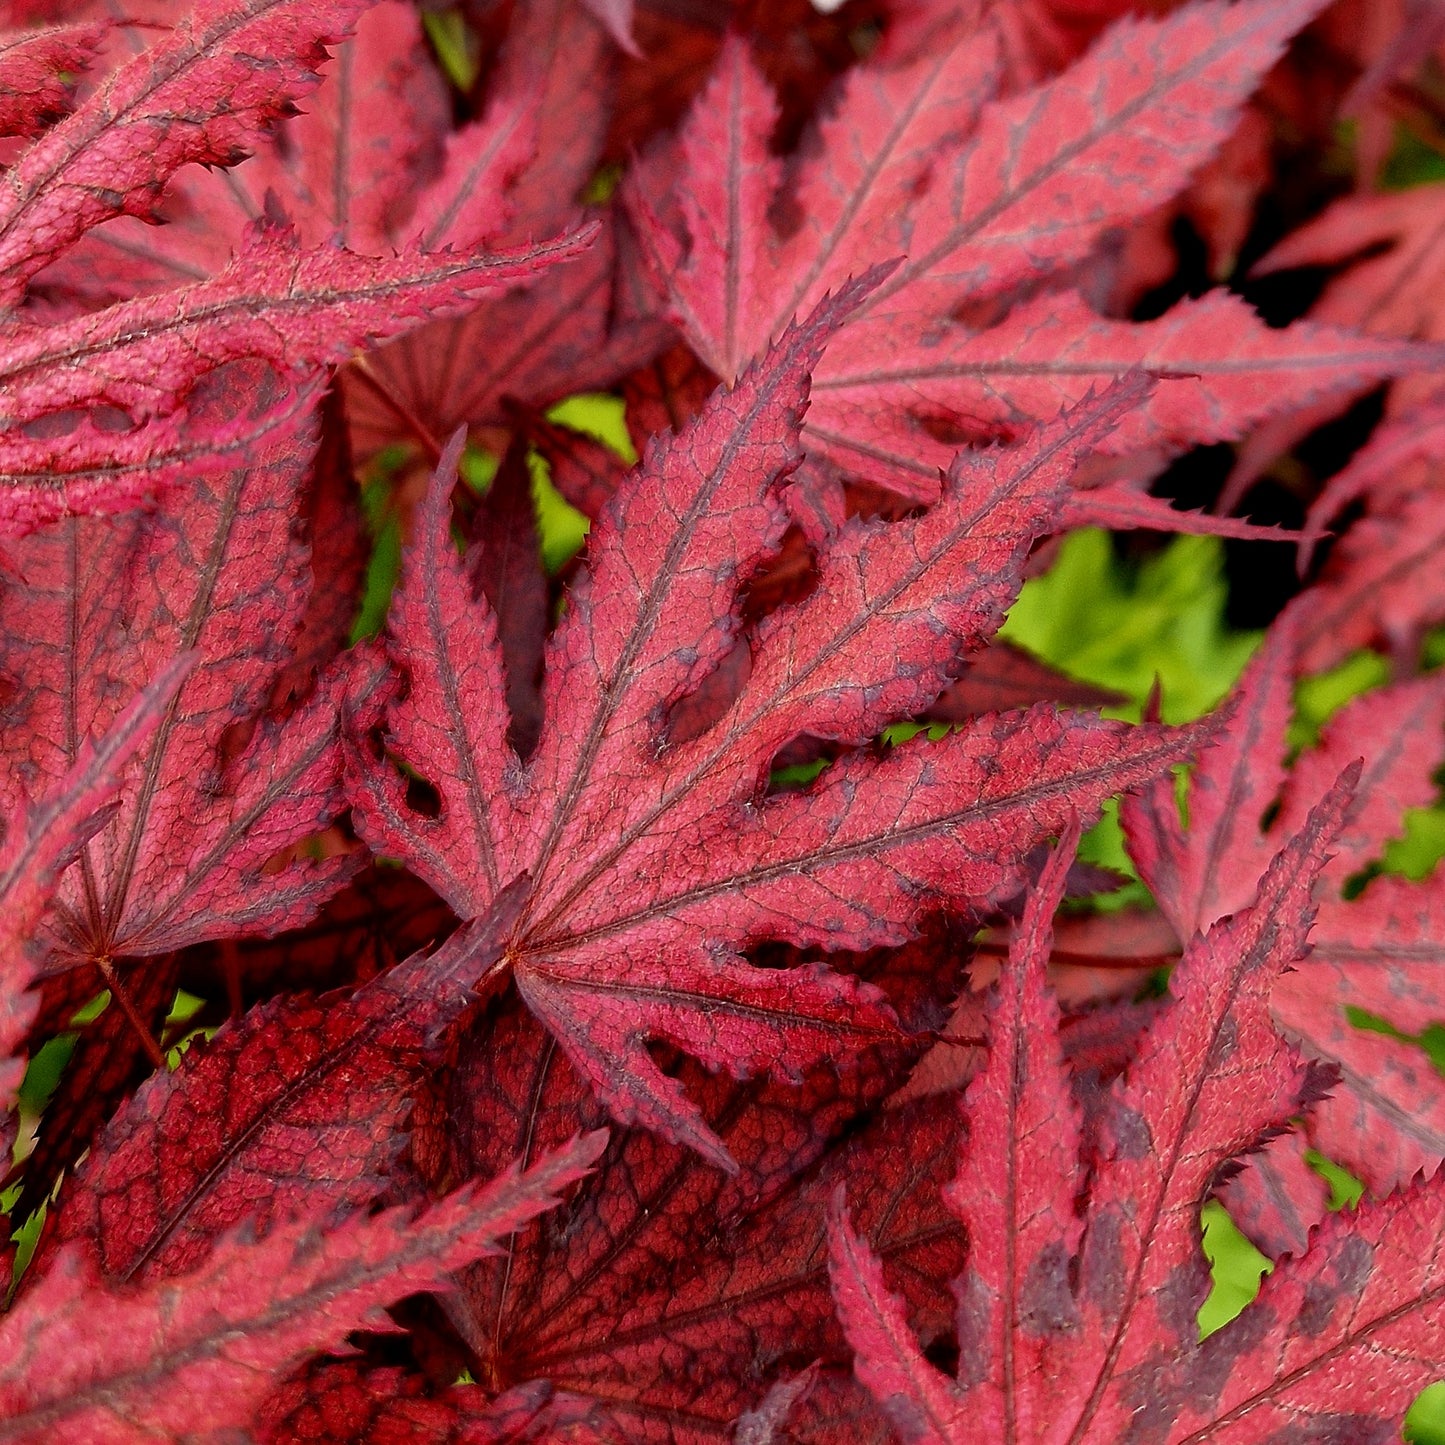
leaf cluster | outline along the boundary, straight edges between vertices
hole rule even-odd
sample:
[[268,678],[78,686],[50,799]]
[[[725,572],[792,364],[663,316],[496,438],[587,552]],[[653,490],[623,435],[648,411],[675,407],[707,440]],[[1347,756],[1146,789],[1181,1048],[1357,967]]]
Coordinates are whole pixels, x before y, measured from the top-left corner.
[[[1439,184],[1389,190],[1421,145],[1434,70],[1415,67],[1403,13],[1360,26],[1361,0],[842,5],[526,0],[426,13],[406,0],[7,1],[0,15],[0,1047],[13,1288],[0,1324],[0,1441],[923,1442],[1385,1441],[1445,1360],[1445,1088],[1426,1051],[1445,1018],[1445,884],[1392,871],[1406,820],[1431,808],[1445,744],[1445,687],[1433,661],[1445,508]],[[1222,625],[1207,561],[1220,539],[1254,560],[1296,544],[1295,594],[1259,642]],[[1201,1332],[1206,1216],[1229,1218],[1275,1265],[1238,1318]],[[1378,684],[1324,721],[1308,709],[1341,663]],[[1319,426],[1354,405],[1353,454],[1320,464]],[[1273,489],[1292,498],[1297,530],[1232,514]],[[1340,115],[1357,117],[1356,192],[1338,199]],[[1331,1213],[1321,1161],[1362,1184],[1358,1208]],[[1088,526],[1135,536],[1132,584]],[[586,393],[610,396],[611,434],[579,424]],[[1324,278],[1286,317],[1289,276]],[[1223,460],[1199,496],[1179,481]]]

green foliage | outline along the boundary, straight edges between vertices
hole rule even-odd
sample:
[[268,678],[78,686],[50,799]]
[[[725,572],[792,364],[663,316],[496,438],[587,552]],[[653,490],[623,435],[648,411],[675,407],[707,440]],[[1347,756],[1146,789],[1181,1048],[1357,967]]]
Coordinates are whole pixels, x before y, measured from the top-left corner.
[[443,72],[461,93],[468,93],[478,79],[480,61],[476,37],[468,26],[461,9],[448,9],[435,11],[424,11],[422,18],[424,29]]
[[1207,1337],[1239,1314],[1257,1295],[1263,1276],[1272,1270],[1273,1264],[1242,1234],[1220,1202],[1212,1200],[1205,1204],[1202,1213],[1203,1250],[1211,1265],[1212,1289],[1198,1315],[1201,1338]]
[[1393,147],[1381,171],[1379,180],[1382,190],[1400,190],[1419,185],[1445,181],[1445,154],[1429,143],[1413,129],[1402,125],[1397,128]]
[[1207,713],[1229,690],[1260,640],[1260,634],[1232,631],[1223,620],[1228,587],[1223,572],[1223,546],[1216,538],[1181,536],[1138,564],[1127,564],[1118,557],[1108,533],[1093,528],[1069,535],[1049,571],[1028,581],[1000,634],[1074,677],[1124,692],[1133,702],[1116,714],[1136,718],[1157,678],[1160,687],[1162,720],[1179,724]]
[[[1228,692],[1260,639],[1260,633],[1233,631],[1223,621],[1228,588],[1223,572],[1223,545],[1215,538],[1181,536],[1141,563],[1128,564],[1119,557],[1109,533],[1090,528],[1068,535],[1049,569],[1026,583],[1000,634],[1067,674],[1124,693],[1130,702],[1108,713],[1137,720],[1157,679],[1163,719],[1177,724],[1204,714]],[[1125,888],[1092,901],[1105,911],[1152,904],[1126,853],[1116,804],[1109,802],[1099,823],[1082,840],[1079,857],[1132,879]]]
[[391,599],[399,578],[402,546],[400,524],[394,503],[395,481],[406,459],[404,450],[395,446],[383,452],[373,461],[361,492],[361,504],[372,545],[361,609],[352,628],[351,643],[376,636],[384,626]]
[[[568,503],[552,484],[546,462],[535,453],[529,458],[544,564],[554,574],[580,550],[590,525],[586,516]],[[634,465],[638,459],[625,424],[625,408],[620,398],[603,394],[582,394],[567,399],[553,407],[547,414],[549,420],[591,437],[613,450],[627,465]]]

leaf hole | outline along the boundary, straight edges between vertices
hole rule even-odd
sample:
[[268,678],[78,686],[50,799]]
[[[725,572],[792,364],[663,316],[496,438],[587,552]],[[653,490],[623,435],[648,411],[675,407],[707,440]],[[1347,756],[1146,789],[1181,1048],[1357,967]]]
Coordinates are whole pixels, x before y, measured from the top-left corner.
[[1403,1423],[1403,1438],[1418,1445],[1445,1445],[1445,1379],[1429,1386],[1416,1398]]
[[931,1364],[951,1378],[957,1377],[960,1355],[960,1346],[955,1332],[949,1331],[938,1336],[925,1346],[924,1354]]
[[770,767],[768,789],[769,793],[795,791],[807,788],[826,770],[842,750],[836,742],[810,735],[800,735],[784,745],[775,756]]
[[407,779],[405,799],[407,807],[418,815],[433,820],[440,818],[442,807],[442,800],[439,790],[426,780],[414,774]]

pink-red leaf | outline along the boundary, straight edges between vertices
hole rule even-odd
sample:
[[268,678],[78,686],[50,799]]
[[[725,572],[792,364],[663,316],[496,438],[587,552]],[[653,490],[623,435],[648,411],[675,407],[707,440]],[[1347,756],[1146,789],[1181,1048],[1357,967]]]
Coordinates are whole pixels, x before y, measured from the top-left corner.
[[67,112],[71,104],[75,77],[90,66],[106,32],[101,25],[70,25],[30,31],[0,33],[0,136],[35,136]]
[[267,448],[273,433],[284,437],[304,428],[316,398],[315,385],[289,389],[277,397],[263,390],[252,398],[237,398],[224,376],[204,379],[177,410],[127,431],[107,430],[83,415],[71,429],[54,434],[29,435],[20,428],[0,432],[0,535],[18,536],[67,516],[105,514],[124,511],[167,494],[203,476],[229,472]]
[[768,938],[833,948],[900,942],[934,902],[983,903],[1006,895],[1039,832],[1145,778],[1188,742],[1162,732],[1038,711],[989,719],[937,748],[921,740],[886,757],[843,759],[810,791],[759,800],[773,755],[794,736],[813,733],[859,744],[894,719],[923,710],[1000,622],[1033,541],[1052,527],[1071,471],[1142,388],[1128,382],[1010,452],[962,459],[938,508],[900,523],[850,524],[825,547],[814,592],[764,620],[751,643],[752,673],[726,715],[682,742],[668,743],[667,718],[737,647],[739,587],[780,544],[789,519],[778,488],[799,463],[798,434],[808,373],[829,334],[879,279],[876,274],[826,304],[680,434],[652,446],[634,480],[605,510],[589,541],[588,565],[547,648],[541,739],[525,771],[504,743],[501,661],[491,611],[473,601],[446,527],[446,472],[438,474],[394,617],[392,656],[411,680],[407,699],[388,710],[395,751],[440,792],[440,815],[429,819],[407,804],[408,783],[387,765],[361,764],[353,793],[359,825],[375,848],[404,857],[464,917],[484,915],[500,887],[525,876],[530,891],[508,951],[520,990],[618,1112],[721,1157],[689,1108],[649,1062],[645,1040],[665,1036],[717,1067],[794,1071],[884,1037],[893,1024],[875,999],[820,969],[759,970],[737,954]]
[[248,154],[265,128],[285,114],[289,103],[311,89],[328,44],[344,37],[365,5],[356,0],[205,0],[157,43],[113,74],[76,112],[37,141],[10,169],[0,210],[0,299],[16,301],[30,277],[61,254],[89,229],[118,214],[147,216],[172,174],[186,164],[234,165]]
[[[1355,780],[1347,775],[1268,868],[1256,906],[1196,938],[1171,982],[1171,1002],[1148,1029],[1138,1058],[1104,1101],[1097,1138],[1082,1140],[1061,1087],[1057,1018],[1039,987],[1062,867],[1056,862],[1025,923],[1015,964],[1026,971],[1005,983],[993,1011],[989,1065],[966,1096],[975,1136],[951,1198],[968,1226],[970,1261],[959,1281],[959,1368],[952,1379],[927,1360],[871,1252],[840,1217],[831,1233],[834,1290],[860,1375],[904,1440],[943,1445],[1011,1437],[1069,1442],[1241,1440],[1384,1437],[1437,1366],[1433,1352],[1445,1326],[1440,1180],[1331,1225],[1301,1259],[1287,1261],[1238,1321],[1200,1344],[1196,1316],[1208,1283],[1198,1236],[1198,1204],[1218,1171],[1317,1096],[1317,1080],[1268,1019],[1269,985],[1302,953],[1312,912],[1311,893]],[[1370,1395],[1333,1386],[1340,1358],[1370,1363]]]
[[1032,93],[990,102],[1000,76],[997,49],[988,28],[945,24],[916,60],[858,67],[794,164],[786,169],[769,149],[777,113],[772,94],[740,40],[725,45],[716,74],[674,146],[657,150],[629,180],[631,206],[673,310],[696,352],[721,377],[733,377],[802,309],[850,272],[899,253],[907,258],[840,336],[819,368],[807,435],[839,464],[920,500],[934,496],[937,472],[959,442],[1008,435],[1082,397],[1091,385],[1143,366],[1172,376],[1115,434],[1110,450],[1167,450],[1238,437],[1262,418],[1430,361],[1428,352],[1321,327],[1271,330],[1235,297],[1213,294],[1145,324],[1106,320],[1071,293],[988,307],[984,298],[1038,289],[1042,278],[1080,262],[1107,227],[1171,196],[1227,134],[1240,102],[1314,6],[1298,6],[1194,4],[1161,21],[1121,21],[1072,69]]
[[469,298],[517,283],[579,253],[593,233],[584,231],[498,256],[408,252],[382,261],[332,246],[304,250],[294,232],[262,223],[252,229],[240,254],[214,279],[44,328],[15,323],[5,340],[3,420],[15,425],[68,407],[111,405],[141,417],[169,411],[204,372],[240,358],[256,358],[292,375],[341,358],[362,341],[392,335],[425,317],[464,310]]
[[[7,547],[6,563],[13,578],[0,613],[0,662],[17,685],[8,705],[18,726],[4,740],[11,761],[37,778],[58,780],[73,766],[83,741],[110,728],[124,700],[183,653],[196,652],[196,665],[128,773],[120,807],[63,882],[51,938],[67,961],[161,952],[209,937],[274,929],[305,920],[352,866],[345,858],[316,863],[277,856],[330,821],[338,810],[335,687],[329,683],[286,718],[264,714],[269,694],[292,645],[305,606],[307,552],[296,521],[310,454],[310,436],[285,428],[245,465],[195,481],[183,514],[131,512],[123,518],[67,519]],[[267,384],[252,372],[231,379],[237,388]]]
[[[1367,694],[1342,710],[1288,772],[1284,767],[1285,731],[1290,716],[1296,639],[1314,617],[1306,606],[1283,616],[1241,682],[1229,725],[1196,767],[1188,796],[1189,828],[1182,829],[1172,785],[1162,780],[1124,803],[1122,814],[1130,852],[1179,939],[1248,904],[1263,860],[1281,837],[1300,825],[1309,803],[1336,771],[1358,757],[1363,765],[1359,794],[1343,822],[1335,857],[1318,885],[1315,948],[1309,962],[1274,985],[1272,1010],[1278,1027],[1312,1056],[1339,1070],[1341,1082],[1308,1122],[1310,1141],[1382,1192],[1405,1183],[1421,1168],[1432,1171],[1445,1156],[1445,1091],[1423,1052],[1403,1040],[1355,1027],[1351,1009],[1392,1022],[1408,1036],[1428,1028],[1440,1015],[1438,928],[1445,888],[1438,876],[1417,884],[1398,878],[1374,878],[1359,897],[1346,897],[1351,881],[1377,864],[1389,840],[1401,831],[1405,812],[1434,802],[1433,772],[1445,751],[1445,686],[1432,675]],[[1242,1208],[1276,1210],[1253,1193],[1248,1171],[1231,1192]],[[1257,1186],[1266,1192],[1275,1185],[1262,1177]]]
[[[0,1328],[0,1439],[37,1442],[62,1435],[106,1445],[144,1438],[164,1441],[219,1440],[249,1426],[273,1376],[320,1348],[341,1346],[347,1332],[374,1320],[380,1307],[412,1291],[443,1285],[449,1272],[494,1249],[501,1239],[556,1202],[558,1193],[585,1175],[607,1140],[596,1132],[547,1157],[525,1173],[515,1168],[488,1186],[465,1189],[422,1213],[399,1209],[369,1218],[360,1215],[328,1231],[305,1219],[279,1226],[260,1242],[243,1232],[232,1233],[181,1289],[165,1284],[130,1290],[98,1282],[78,1251],[65,1251]],[[37,1355],[48,1361],[43,1371],[33,1367]]]
[[22,1074],[22,1062],[14,1057],[35,1012],[38,998],[26,991],[45,954],[39,926],[61,873],[92,835],[107,823],[127,763],[159,727],[165,710],[195,659],[181,656],[120,714],[98,744],[82,745],[70,769],[38,800],[27,804],[13,777],[5,777],[4,833],[0,840],[0,1043],[0,1106],[9,1107]]

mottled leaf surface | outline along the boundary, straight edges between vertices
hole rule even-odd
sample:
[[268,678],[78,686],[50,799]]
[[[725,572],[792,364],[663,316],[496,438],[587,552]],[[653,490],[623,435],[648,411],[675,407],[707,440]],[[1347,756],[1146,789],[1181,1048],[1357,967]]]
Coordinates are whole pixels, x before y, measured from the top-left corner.
[[1339,1069],[1339,1083],[1309,1121],[1310,1140],[1381,1192],[1405,1184],[1419,1168],[1432,1173],[1445,1153],[1445,1088],[1423,1051],[1402,1040],[1355,1026],[1350,1010],[1393,1021],[1402,1033],[1417,1034],[1441,1017],[1438,935],[1442,885],[1438,874],[1419,882],[1391,876],[1372,878],[1357,897],[1349,882],[1379,862],[1389,840],[1400,834],[1406,810],[1431,804],[1436,794],[1431,777],[1445,753],[1445,689],[1432,674],[1373,692],[1346,706],[1287,772],[1285,731],[1291,715],[1295,648],[1309,610],[1299,608],[1282,618],[1244,675],[1229,724],[1195,769],[1187,795],[1189,827],[1182,827],[1171,781],[1160,781],[1125,803],[1122,813],[1131,854],[1180,939],[1250,903],[1261,859],[1301,821],[1308,799],[1353,758],[1363,762],[1361,785],[1316,892],[1317,916],[1310,959],[1275,985],[1272,1008],[1278,1026],[1312,1055]]
[[[140,1436],[167,1441],[226,1438],[232,1420],[246,1418],[263,1400],[271,1373],[284,1369],[318,1348],[341,1344],[347,1331],[375,1319],[380,1307],[409,1291],[443,1282],[448,1271],[494,1248],[498,1240],[556,1201],[557,1193],[584,1175],[606,1140],[595,1132],[548,1156],[528,1171],[511,1170],[488,1186],[468,1188],[423,1212],[396,1210],[324,1230],[308,1219],[282,1225],[259,1241],[244,1232],[230,1234],[180,1294],[172,1284],[129,1290],[100,1284],[75,1250],[61,1255],[43,1282],[8,1316],[0,1338],[0,1439],[38,1442],[62,1432],[100,1442],[131,1442]],[[49,1362],[43,1370],[33,1365],[38,1354]]]
[[[1270,984],[1304,951],[1314,883],[1356,780],[1347,774],[1268,867],[1255,905],[1194,939],[1173,977],[1169,1004],[1146,1032],[1134,1063],[1108,1092],[1096,1137],[1084,1144],[1061,1069],[1057,1012],[1042,987],[1062,866],[1055,860],[1033,900],[990,1013],[989,1062],[964,1097],[974,1130],[957,1180],[945,1195],[969,1233],[969,1263],[958,1279],[959,1367],[946,1375],[923,1355],[903,1302],[888,1285],[875,1252],[852,1228],[840,1193],[830,1249],[834,1291],[862,1380],[903,1441],[946,1442],[1021,1439],[1082,1442],[1387,1438],[1420,1388],[1432,1379],[1445,1318],[1439,1179],[1329,1223],[1301,1258],[1282,1261],[1257,1301],[1201,1345],[1196,1318],[1209,1281],[1199,1242],[1198,1207],[1212,1180],[1231,1159],[1262,1141],[1318,1096],[1320,1080],[1269,1017]],[[1368,1395],[1345,1385],[1368,1369]]]
[[906,258],[831,348],[816,374],[809,441],[848,469],[925,500],[958,443],[1011,435],[1133,367],[1171,375],[1106,444],[1120,453],[1234,439],[1265,418],[1421,365],[1425,356],[1407,345],[1324,328],[1271,329],[1237,298],[1216,292],[1143,324],[1105,319],[1068,290],[1007,307],[1007,299],[1082,261],[1110,225],[1171,197],[1226,136],[1240,104],[1316,6],[1192,4],[1161,21],[1122,20],[1074,67],[1030,93],[996,99],[1005,71],[995,29],[963,23],[940,24],[919,58],[855,69],[793,165],[785,167],[769,150],[778,111],[766,82],[741,41],[728,42],[713,80],[672,148],[660,148],[631,179],[631,205],[676,319],[700,357],[723,378],[736,376],[797,313],[850,273],[894,255]]
[[353,795],[358,823],[374,849],[403,857],[463,917],[485,916],[499,891],[525,878],[527,895],[505,950],[519,989],[622,1120],[643,1122],[726,1159],[687,1101],[650,1064],[643,1040],[667,1037],[715,1068],[798,1070],[884,1038],[895,1026],[877,998],[818,967],[761,971],[740,950],[766,939],[838,949],[901,942],[929,904],[985,904],[1014,890],[1022,857],[1072,806],[1086,811],[1179,755],[1187,737],[1041,710],[990,717],[941,746],[914,745],[841,761],[809,792],[765,796],[769,762],[790,738],[808,733],[861,744],[893,719],[923,710],[946,686],[960,659],[996,628],[1033,539],[1051,529],[1071,471],[1141,388],[1132,382],[1056,422],[1013,451],[961,459],[937,508],[899,523],[855,524],[840,531],[820,559],[818,586],[804,601],[771,613],[750,638],[752,673],[729,710],[701,734],[669,746],[666,716],[727,658],[739,634],[738,589],[781,542],[789,519],[778,488],[797,467],[807,374],[838,322],[879,277],[831,299],[679,435],[657,442],[591,533],[587,565],[546,648],[541,738],[525,767],[506,746],[505,681],[495,613],[474,598],[449,534],[447,468],[437,472],[393,615],[390,654],[410,683],[406,701],[388,709],[389,747],[440,794],[434,818],[410,805],[406,778],[360,751]]
[[[70,518],[11,546],[5,561],[11,579],[0,607],[0,663],[10,679],[4,741],[10,767],[32,792],[66,776],[87,740],[106,733],[128,700],[184,654],[195,654],[194,665],[146,744],[129,763],[121,803],[61,883],[50,933],[62,962],[163,952],[203,938],[280,928],[307,918],[347,872],[347,860],[275,862],[279,853],[329,823],[339,809],[336,710],[330,685],[285,718],[265,714],[272,683],[288,658],[305,605],[307,548],[296,517],[310,453],[309,426],[283,430],[260,455],[197,483],[183,513],[132,512],[121,518]],[[237,756],[238,725],[250,732]]]

